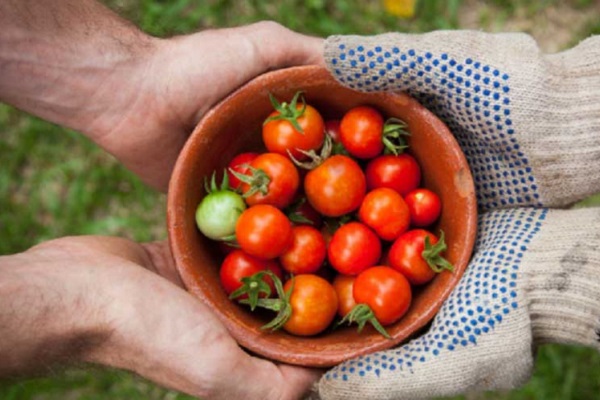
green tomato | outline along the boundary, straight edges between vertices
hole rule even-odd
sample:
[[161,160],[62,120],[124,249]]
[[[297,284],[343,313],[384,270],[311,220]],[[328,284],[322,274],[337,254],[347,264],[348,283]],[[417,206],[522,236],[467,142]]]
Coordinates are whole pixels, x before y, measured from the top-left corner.
[[202,233],[209,238],[215,240],[225,240],[235,235],[235,229],[238,218],[247,207],[245,202],[241,195],[231,190],[217,190],[206,195],[198,205],[195,216],[197,226]]

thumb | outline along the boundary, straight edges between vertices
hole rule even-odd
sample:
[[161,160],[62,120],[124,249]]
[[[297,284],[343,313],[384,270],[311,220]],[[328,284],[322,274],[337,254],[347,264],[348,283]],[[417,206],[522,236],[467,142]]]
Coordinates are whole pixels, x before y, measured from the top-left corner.
[[215,104],[236,89],[253,78],[268,71],[292,66],[316,64],[325,65],[323,54],[323,39],[304,35],[290,30],[275,22],[264,21],[240,27],[206,30],[190,35],[175,37],[163,42],[153,64],[156,71],[151,74],[159,78],[158,86],[161,94],[167,98],[173,97],[168,109],[175,113],[178,119],[187,123],[196,122]]
[[254,63],[254,75],[268,70],[281,68],[298,65],[308,65],[312,64],[325,65],[323,57],[323,46],[324,40],[321,38],[309,36],[292,31],[275,22],[265,21],[237,28],[239,34],[245,36],[252,49],[256,59],[256,63]]

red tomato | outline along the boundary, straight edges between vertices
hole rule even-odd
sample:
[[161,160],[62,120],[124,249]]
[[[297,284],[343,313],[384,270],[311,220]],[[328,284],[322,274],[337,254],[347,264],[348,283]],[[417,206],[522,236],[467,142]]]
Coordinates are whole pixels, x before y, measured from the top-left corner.
[[[220,279],[223,287],[228,295],[242,286],[241,278],[249,277],[261,271],[270,270],[281,279],[282,277],[282,271],[278,263],[272,260],[265,260],[257,258],[248,254],[243,251],[238,249],[233,251],[226,256],[220,267]],[[271,293],[275,294],[275,288],[272,280],[268,277],[264,277],[263,280],[268,283],[271,288]],[[238,297],[241,298],[248,298],[247,294]]]
[[368,190],[381,187],[386,187],[395,190],[403,196],[419,186],[421,178],[421,172],[420,167],[415,158],[408,154],[404,153],[399,155],[383,155],[372,160],[368,164],[365,171]]
[[[288,157],[288,150],[297,160],[302,160],[307,157],[298,150],[310,151],[319,149],[323,142],[325,135],[324,121],[319,112],[313,107],[307,104],[302,114],[295,118],[302,131],[298,131],[290,121],[284,118],[274,119],[274,117],[280,117],[286,112],[276,111],[272,112],[267,119],[267,122],[263,125],[262,132],[263,141],[266,147],[270,152],[277,153]],[[302,109],[303,105],[298,104],[294,109],[298,112]],[[293,114],[293,110],[289,109],[287,110]]]
[[316,275],[310,274],[303,274],[295,276],[284,284],[284,292],[291,290],[290,302],[292,311],[289,320],[283,325],[283,329],[290,333],[297,335],[304,336],[316,335],[326,329],[332,322],[336,314],[338,307],[338,301],[336,293],[332,285],[324,279]]
[[430,190],[425,188],[417,188],[406,195],[405,200],[410,212],[410,217],[412,225],[416,227],[425,227],[431,225],[439,218],[441,211],[441,200],[437,194]]
[[342,121],[336,120],[329,120],[325,122],[325,129],[326,135],[330,137],[333,141],[332,148],[332,154],[342,154],[346,155],[350,154],[346,150],[341,142],[340,135],[340,122]]
[[399,320],[408,310],[412,300],[412,296],[411,287],[407,279],[400,273],[392,268],[385,266],[375,266],[365,270],[356,277],[353,287],[353,295],[357,304],[367,304],[374,313],[377,320],[384,326],[389,325]]
[[279,208],[284,208],[290,204],[296,195],[300,184],[300,180],[298,170],[288,158],[276,153],[263,153],[256,157],[250,164],[250,169],[247,174],[252,173],[251,178],[252,182],[248,183],[244,182],[241,187],[246,203],[251,206],[258,204],[269,204]]
[[323,215],[331,217],[338,217],[356,210],[360,205],[366,193],[366,183],[365,176],[360,166],[354,160],[347,156],[341,155],[335,155],[328,158],[320,165],[307,173],[304,182],[304,187],[307,198],[312,206]]
[[340,140],[340,121],[338,120],[329,120],[325,122],[325,133],[329,136],[330,136],[334,143],[338,143]]
[[314,273],[320,269],[326,257],[327,249],[325,240],[319,230],[309,225],[300,225],[293,227],[293,240],[291,245],[280,257],[281,266],[287,271],[293,274],[301,274]]
[[229,181],[229,186],[234,189],[236,189],[240,186],[241,182],[235,175],[231,172],[232,170],[241,174],[246,174],[248,170],[248,164],[258,156],[258,153],[252,152],[245,152],[237,155],[232,159],[228,165],[227,170],[228,177]]
[[253,256],[263,259],[271,259],[279,256],[292,244],[292,225],[284,213],[274,206],[268,205],[255,205],[245,210],[238,219],[236,226],[236,239],[242,250]]
[[381,242],[378,236],[367,226],[359,222],[349,222],[338,229],[333,235],[328,248],[328,259],[331,266],[340,273],[348,275],[355,275],[376,264],[379,260],[381,256]]
[[337,274],[332,283],[337,295],[338,299],[338,315],[343,318],[356,306],[356,302],[353,296],[353,284],[356,277],[354,276],[339,274]]
[[340,140],[344,147],[350,155],[362,159],[367,159],[375,157],[382,153],[384,147],[383,138],[384,119],[380,112],[369,106],[359,106],[353,108],[346,112],[341,120],[340,127]]
[[[421,285],[430,281],[436,275],[436,271],[432,269],[423,256],[423,252],[425,249],[425,237],[429,236],[429,241],[432,246],[438,244],[438,239],[434,234],[423,229],[414,229],[406,232],[399,237],[392,245],[389,252],[389,258],[390,266],[402,273],[413,285]],[[437,256],[443,261],[445,261],[441,256]],[[436,259],[434,262],[441,261]]]
[[410,222],[409,208],[400,194],[393,190],[388,188],[377,188],[367,193],[359,209],[358,215],[361,222],[362,222],[374,230],[381,239],[391,241],[395,239],[402,233],[408,229]]

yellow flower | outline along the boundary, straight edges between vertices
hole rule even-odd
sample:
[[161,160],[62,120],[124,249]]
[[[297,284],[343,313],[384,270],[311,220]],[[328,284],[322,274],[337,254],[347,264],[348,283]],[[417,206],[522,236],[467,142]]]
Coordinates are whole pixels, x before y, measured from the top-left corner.
[[384,8],[389,14],[403,18],[410,18],[414,16],[416,0],[384,0]]

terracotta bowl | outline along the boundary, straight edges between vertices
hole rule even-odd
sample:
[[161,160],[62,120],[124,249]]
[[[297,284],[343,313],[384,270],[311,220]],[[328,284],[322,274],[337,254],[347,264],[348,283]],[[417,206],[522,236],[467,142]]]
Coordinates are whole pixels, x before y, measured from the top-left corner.
[[[341,86],[324,68],[311,66],[290,68],[264,74],[237,90],[208,113],[198,124],[181,153],[174,169],[168,196],[168,229],[171,249],[182,279],[188,291],[213,310],[240,345],[253,353],[270,359],[298,365],[321,367],[331,366],[360,355],[392,347],[410,338],[428,324],[460,279],[471,256],[476,232],[476,204],[472,177],[465,158],[453,136],[445,125],[430,112],[404,93],[360,93]],[[456,266],[454,273],[443,272],[422,289],[414,293],[413,302],[408,312],[399,322],[386,328],[393,339],[387,339],[368,326],[359,334],[354,326],[343,327],[314,337],[297,337],[283,331],[267,332],[260,329],[273,315],[259,315],[229,300],[219,281],[219,268],[222,257],[216,245],[202,236],[196,227],[194,217],[196,208],[204,194],[202,180],[216,170],[222,170],[237,153],[251,149],[261,149],[260,128],[264,119],[272,109],[268,96],[270,91],[277,99],[288,101],[298,89],[303,90],[307,102],[317,107],[327,118],[340,117],[345,110],[361,104],[373,105],[389,117],[398,117],[406,122],[412,135],[409,140],[411,152],[421,165],[423,177],[422,185],[440,194],[443,204],[442,214],[437,228],[444,229],[448,246],[445,257]]]

